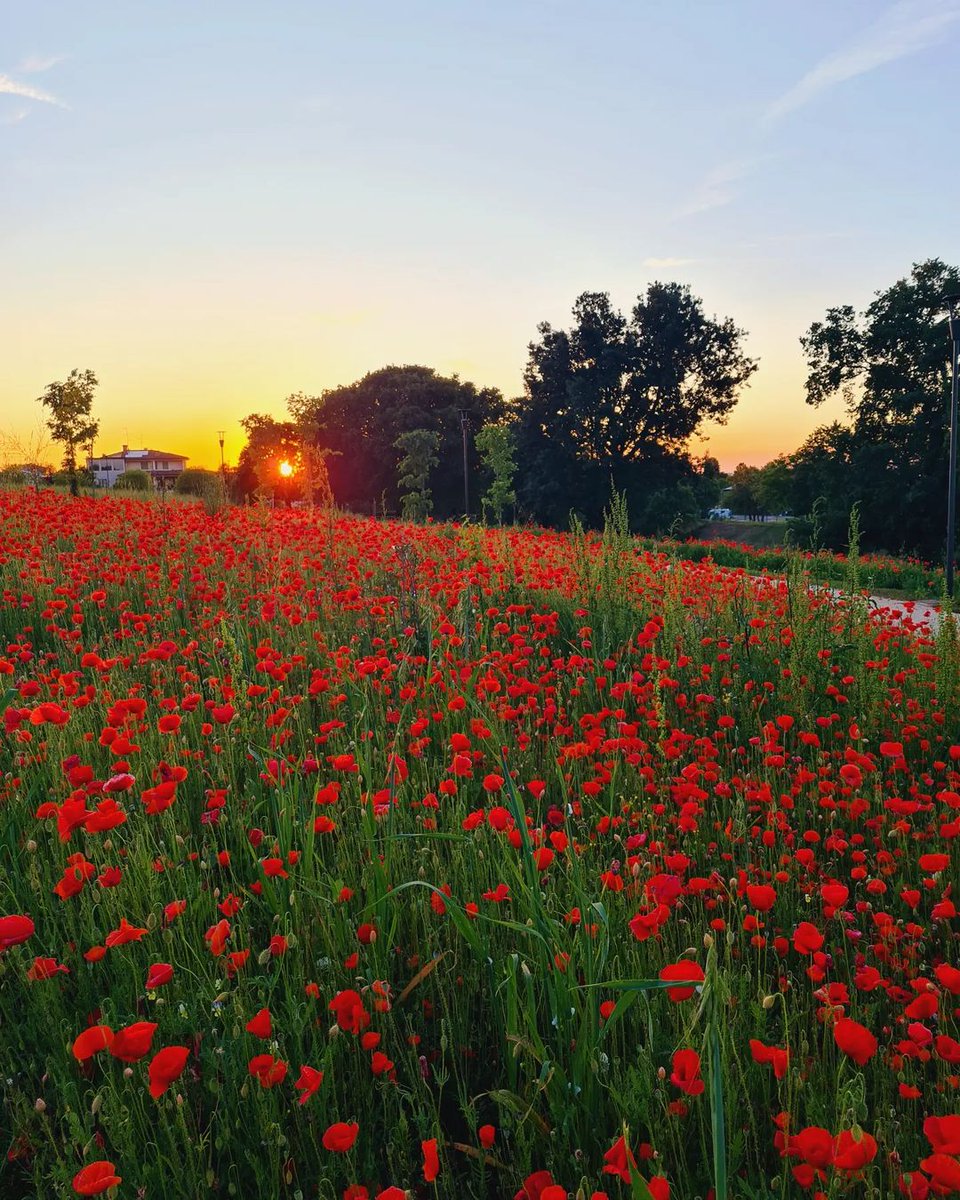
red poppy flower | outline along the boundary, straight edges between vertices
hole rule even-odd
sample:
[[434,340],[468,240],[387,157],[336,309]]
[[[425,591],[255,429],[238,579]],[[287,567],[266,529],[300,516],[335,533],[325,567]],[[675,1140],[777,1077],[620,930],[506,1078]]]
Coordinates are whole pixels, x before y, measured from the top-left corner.
[[87,1165],[77,1172],[73,1179],[72,1184],[74,1190],[78,1195],[87,1197],[101,1194],[111,1188],[119,1185],[123,1178],[116,1174],[114,1165],[106,1160],[100,1160]]
[[802,1130],[788,1140],[788,1154],[800,1158],[815,1168],[822,1169],[832,1162],[834,1150],[834,1140],[829,1131],[821,1127],[811,1126]]
[[0,952],[4,951],[29,939],[35,932],[35,924],[30,917],[21,915],[0,916]]
[[26,974],[27,979],[33,982],[50,978],[59,973],[69,973],[69,969],[63,964],[58,964],[55,958],[49,957],[35,957],[33,965],[28,970]]
[[525,1179],[523,1188],[514,1200],[541,1200],[544,1190],[555,1185],[549,1171],[542,1170],[533,1173]]
[[358,1136],[359,1128],[357,1123],[349,1123],[337,1122],[327,1128],[322,1137],[322,1144],[329,1152],[346,1153],[352,1148]]
[[960,1116],[954,1115],[940,1117],[932,1116],[926,1118],[923,1125],[923,1132],[935,1152],[950,1155],[960,1155]]
[[960,1190],[960,1161],[939,1151],[920,1161],[920,1167],[930,1178],[932,1183],[941,1190],[941,1194],[951,1194]]
[[691,1049],[681,1049],[674,1053],[672,1063],[672,1072],[670,1078],[674,1086],[687,1095],[694,1096],[702,1094],[705,1088],[704,1082],[700,1076],[701,1063],[699,1054]]
[[875,1158],[877,1151],[877,1143],[869,1133],[860,1130],[857,1137],[851,1130],[843,1130],[834,1140],[833,1165],[835,1169],[851,1173],[861,1170]]
[[771,886],[763,884],[757,885],[747,885],[746,894],[750,906],[760,912],[767,912],[774,906],[777,896],[775,889]]
[[810,955],[821,949],[825,940],[823,934],[811,922],[800,922],[794,934],[793,943],[795,949],[798,953]]
[[190,1052],[188,1048],[183,1046],[170,1046],[162,1049],[153,1057],[148,1067],[149,1085],[150,1095],[155,1099],[162,1095],[172,1083],[179,1079],[184,1069]]
[[622,1134],[604,1154],[604,1165],[601,1171],[605,1174],[615,1175],[628,1185],[631,1183],[632,1172],[637,1166],[633,1153]]
[[775,1078],[779,1080],[784,1078],[788,1067],[789,1055],[786,1049],[766,1045],[758,1040],[751,1039],[749,1043],[752,1057],[759,1064],[768,1064],[773,1066]]
[[[689,961],[681,961],[664,967],[659,971],[659,979],[665,981],[689,983],[693,985],[702,984],[705,979],[705,974],[698,963]],[[678,1002],[688,999],[694,995],[695,986],[666,988],[667,996],[671,1001]]]
[[128,1063],[136,1062],[149,1053],[157,1025],[150,1022],[137,1022],[117,1031],[107,1048],[112,1056]]
[[839,1048],[861,1067],[876,1053],[878,1046],[877,1038],[866,1027],[849,1018],[841,1017],[834,1026],[834,1039]]
[[293,1087],[301,1092],[298,1103],[302,1106],[306,1104],[319,1088],[322,1083],[324,1076],[323,1072],[309,1066],[303,1065],[300,1074]]
[[268,1008],[264,1007],[259,1010],[251,1020],[247,1022],[245,1027],[246,1031],[259,1038],[264,1039],[270,1038],[272,1033],[272,1027],[271,1014]]
[[139,942],[148,932],[146,928],[136,927],[130,924],[126,918],[122,918],[119,927],[107,935],[105,942],[107,947],[121,946],[133,942]]
[[153,990],[168,983],[172,980],[174,973],[172,965],[165,963],[157,963],[150,966],[145,984],[145,990]]
[[492,1148],[496,1139],[496,1127],[490,1124],[486,1124],[478,1128],[478,1138],[482,1147],[486,1149]]
[[263,1054],[252,1057],[248,1064],[249,1075],[256,1077],[262,1088],[266,1089],[271,1088],[282,1082],[286,1075],[288,1067],[286,1062],[269,1054]]
[[331,1001],[328,1007],[336,1016],[338,1026],[344,1030],[355,1034],[361,1032],[370,1022],[371,1018],[369,1013],[365,1010],[361,996],[355,990],[345,989],[337,994]]
[[83,1031],[75,1040],[72,1047],[72,1052],[77,1061],[84,1062],[112,1044],[114,1036],[113,1030],[108,1025],[94,1025]]
[[440,1168],[436,1138],[420,1142],[423,1155],[423,1172],[425,1181],[430,1183],[436,1180]]

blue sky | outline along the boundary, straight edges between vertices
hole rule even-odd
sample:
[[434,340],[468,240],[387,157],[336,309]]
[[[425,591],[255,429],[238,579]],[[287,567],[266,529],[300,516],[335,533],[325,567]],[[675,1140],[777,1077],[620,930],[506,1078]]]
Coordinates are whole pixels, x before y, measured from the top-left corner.
[[652,278],[688,281],[711,313],[735,318],[761,368],[726,428],[709,430],[709,447],[727,467],[793,449],[815,424],[840,412],[805,407],[799,335],[832,304],[862,304],[926,256],[957,262],[957,130],[960,0],[673,3],[660,2],[366,3],[37,3],[0,10],[0,322],[4,331],[0,408],[10,435],[29,442],[38,423],[37,394],[75,366],[97,370],[103,448],[148,442],[212,464],[218,428],[227,428],[227,455],[240,451],[239,418],[251,411],[281,412],[285,395],[343,384],[388,362],[420,362],[519,395],[527,346],[541,320],[563,325],[579,292],[603,289],[625,309]]

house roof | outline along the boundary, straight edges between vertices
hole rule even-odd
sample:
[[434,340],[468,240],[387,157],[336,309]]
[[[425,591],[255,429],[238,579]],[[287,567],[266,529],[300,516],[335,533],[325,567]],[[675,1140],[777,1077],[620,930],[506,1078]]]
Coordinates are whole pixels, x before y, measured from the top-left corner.
[[94,455],[95,458],[134,460],[161,459],[166,460],[175,459],[183,461],[187,461],[188,456],[152,449],[128,450],[105,455]]

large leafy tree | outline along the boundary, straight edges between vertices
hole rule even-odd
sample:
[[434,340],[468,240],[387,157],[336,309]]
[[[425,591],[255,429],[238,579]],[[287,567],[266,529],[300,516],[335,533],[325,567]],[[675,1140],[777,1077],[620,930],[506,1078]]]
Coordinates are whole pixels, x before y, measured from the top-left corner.
[[[828,309],[824,319],[813,323],[801,341],[808,367],[806,398],[815,408],[834,395],[842,395],[847,410],[849,438],[831,426],[799,452],[797,479],[801,487],[810,488],[812,463],[827,507],[860,502],[864,544],[895,550],[909,549],[936,554],[942,543],[944,520],[936,519],[945,507],[949,424],[950,345],[942,299],[945,293],[960,291],[960,271],[935,258],[913,265],[910,274],[879,293],[860,314],[848,305]],[[840,525],[842,514],[831,514],[831,524]]]
[[635,518],[639,501],[693,473],[685,450],[690,439],[708,419],[724,423],[757,364],[743,352],[744,332],[729,318],[719,320],[706,316],[701,302],[686,285],[654,283],[636,301],[629,318],[614,309],[606,293],[583,293],[575,303],[571,330],[556,330],[547,323],[539,325],[539,340],[530,344],[525,376],[526,400],[522,403],[518,425],[518,457],[524,466],[520,489],[521,503],[542,521],[561,521],[572,504],[591,522],[600,516],[610,483],[627,491]]
[[[279,421],[263,414],[252,414],[240,421],[248,439],[240,455],[234,479],[234,491],[238,499],[245,499],[257,492],[290,499],[299,491],[299,483],[301,442],[296,424],[292,421]],[[285,461],[294,468],[294,475],[286,480],[279,469]]]
[[99,381],[93,371],[73,369],[66,381],[51,382],[37,400],[48,410],[47,425],[52,439],[63,446],[63,464],[69,476],[72,495],[78,494],[77,469],[77,451],[84,446],[91,445],[99,430],[99,421],[92,416],[94,393]]
[[[296,397],[295,414],[298,426],[327,454],[326,465],[335,502],[346,509],[370,512],[384,505],[395,511],[399,502],[396,443],[399,437],[414,430],[429,430],[438,437],[438,463],[431,473],[430,480],[434,511],[443,518],[462,512],[463,481],[461,412],[465,412],[469,427],[475,430],[503,416],[506,407],[500,392],[493,388],[479,388],[454,376],[447,378],[424,366],[390,366],[368,374],[355,383],[325,391],[320,397]],[[477,469],[474,447],[468,446],[471,485]],[[471,486],[471,495],[477,495],[476,486]]]

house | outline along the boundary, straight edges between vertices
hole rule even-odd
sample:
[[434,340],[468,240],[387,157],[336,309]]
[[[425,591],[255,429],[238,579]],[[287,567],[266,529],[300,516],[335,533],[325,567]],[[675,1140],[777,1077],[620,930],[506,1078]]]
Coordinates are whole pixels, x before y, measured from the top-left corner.
[[130,470],[143,470],[149,475],[156,489],[170,489],[185,467],[188,457],[153,449],[131,449],[124,444],[120,452],[97,457],[88,457],[88,466],[94,478],[95,484],[100,487],[113,487],[120,475]]

